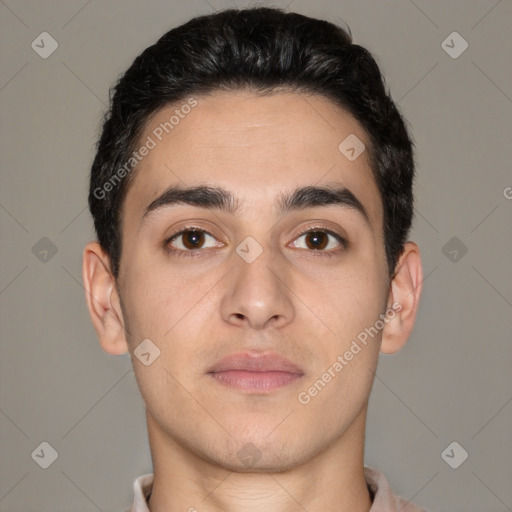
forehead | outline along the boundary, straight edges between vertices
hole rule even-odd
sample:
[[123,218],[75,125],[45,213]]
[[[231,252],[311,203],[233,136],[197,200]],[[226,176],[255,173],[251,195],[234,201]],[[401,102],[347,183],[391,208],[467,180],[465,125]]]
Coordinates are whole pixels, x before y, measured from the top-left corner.
[[[367,134],[361,125],[349,114],[324,97],[282,91],[266,97],[248,92],[217,92],[206,96],[198,96],[160,109],[148,121],[140,138],[140,146],[149,140],[151,148],[137,166],[122,209],[129,215],[141,217],[148,204],[170,186],[218,185],[233,192],[248,213],[258,206],[267,207],[283,192],[302,186],[336,182],[352,191],[364,205],[372,222],[379,227],[381,222],[381,201],[369,164]],[[356,159],[349,159],[351,146],[359,151],[365,144],[366,148]]]

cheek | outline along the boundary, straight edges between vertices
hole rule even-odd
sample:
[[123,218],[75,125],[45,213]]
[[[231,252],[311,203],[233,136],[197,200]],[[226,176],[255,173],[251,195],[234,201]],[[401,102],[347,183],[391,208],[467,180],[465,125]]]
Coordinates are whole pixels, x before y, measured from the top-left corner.
[[[125,313],[129,319],[129,332],[127,333],[135,375],[142,397],[151,409],[153,415],[163,419],[170,409],[191,407],[186,402],[186,395],[179,383],[185,384],[190,374],[194,372],[193,364],[197,351],[197,334],[193,335],[191,308],[197,301],[198,290],[193,287],[188,291],[182,291],[176,276],[170,276],[160,273],[138,272],[130,276],[130,284],[124,290],[124,305]],[[143,356],[149,352],[149,357]]]
[[367,265],[360,265],[359,268],[343,268],[316,283],[308,282],[304,284],[304,289],[307,294],[308,302],[330,329],[342,345],[350,338],[357,336],[359,332],[373,325],[385,308],[387,297],[387,283],[383,271],[375,266]]
[[313,287],[314,293],[310,293],[309,300],[322,308],[318,310],[318,315],[329,328],[329,332],[319,338],[317,346],[321,356],[310,377],[301,390],[302,394],[298,398],[299,404],[304,404],[311,417],[316,416],[323,418],[322,429],[337,428],[343,431],[365,403],[370,393],[379,354],[381,329],[374,329],[385,304],[386,292],[386,282],[379,269],[365,268],[364,272],[345,272],[330,280],[324,281],[321,290]]
[[176,268],[170,265],[163,265],[159,262],[155,263],[155,258],[151,259],[149,255],[141,254],[127,259],[125,267],[128,271],[123,276],[123,297],[130,323],[133,328],[132,336],[154,337],[161,340],[186,312],[187,306],[194,298],[197,293],[197,288],[186,283]]
[[[206,278],[190,276],[170,265],[158,264],[138,261],[132,263],[130,271],[126,276],[125,285],[122,289],[123,309],[128,321],[128,340],[132,354],[142,341],[148,339],[161,351],[154,363],[155,367],[161,366],[179,379],[183,379],[182,371],[186,376],[196,371],[197,355],[200,349],[204,331],[201,327],[214,316],[211,311],[217,306],[209,298],[208,292],[219,278],[213,273]],[[172,382],[163,383],[160,377],[151,372],[137,361],[135,352],[133,360],[136,371],[138,370],[147,387],[150,380],[153,390],[163,385],[167,388]]]

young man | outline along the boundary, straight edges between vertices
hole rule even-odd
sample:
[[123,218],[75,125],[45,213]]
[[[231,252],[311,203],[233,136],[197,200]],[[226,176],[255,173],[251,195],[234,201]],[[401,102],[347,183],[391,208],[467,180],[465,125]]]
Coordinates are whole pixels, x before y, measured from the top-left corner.
[[273,9],[226,10],[195,19],[169,32],[140,55],[116,85],[92,168],[89,200],[98,239],[85,247],[83,267],[87,304],[103,350],[111,354],[130,353],[141,394],[144,400],[154,473],[136,479],[133,512],[208,511],[325,511],[350,512],[416,511],[420,509],[393,494],[382,472],[363,466],[366,412],[379,354],[399,351],[411,333],[421,292],[422,272],[418,247],[407,239],[413,211],[412,185],[414,170],[412,145],[403,120],[386,91],[378,67],[367,50],[351,42],[351,35],[331,23]]

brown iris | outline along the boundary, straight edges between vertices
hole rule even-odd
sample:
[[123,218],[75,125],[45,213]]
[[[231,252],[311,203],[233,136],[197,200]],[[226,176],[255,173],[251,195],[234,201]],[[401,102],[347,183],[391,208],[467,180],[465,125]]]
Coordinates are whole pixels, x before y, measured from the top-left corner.
[[204,242],[205,236],[204,232],[200,231],[185,231],[182,235],[183,244],[186,248],[191,250],[200,248]]
[[320,250],[326,247],[328,243],[328,234],[320,231],[312,231],[307,234],[305,238],[308,248],[316,250]]

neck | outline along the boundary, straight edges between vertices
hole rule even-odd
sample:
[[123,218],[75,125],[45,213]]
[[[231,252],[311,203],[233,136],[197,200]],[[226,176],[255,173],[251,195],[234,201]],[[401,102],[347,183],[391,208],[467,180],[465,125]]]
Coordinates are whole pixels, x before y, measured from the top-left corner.
[[363,409],[346,431],[323,451],[310,460],[301,461],[287,469],[277,468],[264,472],[237,472],[208,460],[188,449],[160,429],[154,419],[147,412],[148,434],[153,461],[154,479],[150,503],[151,512],[170,512],[179,511],[202,512],[206,510],[213,512],[232,512],[242,510],[246,512],[289,512],[300,510],[311,512],[330,510],[341,512],[368,512],[372,505],[364,474],[364,434],[367,409]]

